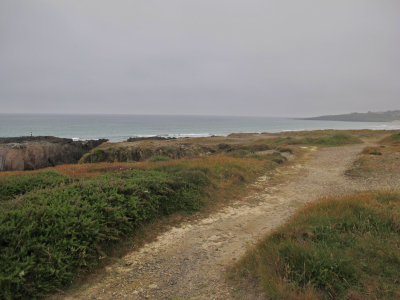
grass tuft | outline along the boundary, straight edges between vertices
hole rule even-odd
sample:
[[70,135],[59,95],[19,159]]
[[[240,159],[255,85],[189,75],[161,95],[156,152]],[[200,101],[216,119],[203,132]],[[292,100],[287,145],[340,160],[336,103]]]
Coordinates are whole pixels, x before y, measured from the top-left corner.
[[385,192],[359,194],[338,198],[325,198],[301,208],[290,221],[273,232],[248,251],[244,258],[235,265],[232,271],[239,278],[248,275],[257,279],[268,297],[275,299],[353,299],[357,295],[356,299],[398,299],[400,292],[400,192],[387,191]]
[[385,144],[390,144],[396,146],[396,145],[400,145],[400,133],[395,133],[380,140],[380,143]]
[[361,139],[352,135],[344,133],[335,133],[337,134],[327,135],[316,138],[294,138],[290,137],[282,138],[271,139],[271,142],[276,145],[282,146],[287,145],[308,145],[327,146],[331,147],[336,146],[341,146],[355,144],[363,143]]
[[171,160],[171,158],[167,156],[154,156],[150,158],[146,161],[151,162],[167,161]]

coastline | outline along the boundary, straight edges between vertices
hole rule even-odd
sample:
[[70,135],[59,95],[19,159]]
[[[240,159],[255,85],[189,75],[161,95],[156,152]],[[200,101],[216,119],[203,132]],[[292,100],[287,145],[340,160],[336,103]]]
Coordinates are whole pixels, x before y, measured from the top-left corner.
[[399,122],[353,122],[322,120],[308,120],[289,118],[261,117],[195,116],[108,115],[27,115],[23,114],[17,115],[6,115],[2,114],[0,120],[0,137],[8,137],[29,136],[31,132],[36,136],[54,136],[72,139],[76,141],[107,139],[111,142],[122,142],[132,138],[160,137],[165,138],[188,138],[218,136],[227,136],[233,133],[261,133],[266,132],[273,133],[293,131],[304,131],[334,129],[340,130],[355,129],[400,129]]

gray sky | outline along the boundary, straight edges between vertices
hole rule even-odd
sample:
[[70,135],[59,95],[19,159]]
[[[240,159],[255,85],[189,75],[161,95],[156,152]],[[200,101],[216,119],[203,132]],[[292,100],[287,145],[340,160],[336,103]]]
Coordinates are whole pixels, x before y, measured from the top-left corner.
[[285,116],[302,116],[400,109],[400,0],[337,0],[327,1],[241,0],[158,0],[71,0],[65,1],[43,0],[0,0],[0,113],[105,113]]

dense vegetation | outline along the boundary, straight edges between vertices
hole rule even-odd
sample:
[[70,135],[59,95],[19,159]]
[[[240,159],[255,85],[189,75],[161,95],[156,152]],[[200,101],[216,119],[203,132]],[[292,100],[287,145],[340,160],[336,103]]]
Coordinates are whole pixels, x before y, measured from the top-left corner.
[[342,133],[337,133],[332,135],[328,135],[316,138],[293,138],[291,137],[274,139],[274,144],[281,145],[306,145],[329,146],[339,146],[362,143],[362,141],[357,137],[348,134]]
[[344,132],[313,137],[277,138],[256,141],[245,144],[218,144],[217,154],[206,157],[196,157],[189,159],[173,160],[166,156],[154,156],[144,162],[104,163],[105,151],[101,149],[93,150],[92,164],[66,165],[58,166],[49,171],[16,172],[18,175],[0,177],[0,292],[0,299],[36,299],[63,289],[74,281],[80,273],[88,271],[93,266],[99,263],[99,259],[108,255],[113,246],[135,233],[137,228],[160,217],[177,212],[190,213],[199,209],[203,204],[212,205],[233,197],[238,194],[239,189],[262,174],[287,160],[283,153],[297,153],[296,145],[338,146],[362,142],[357,138]]
[[31,176],[14,176],[0,177],[0,200],[6,200],[11,198],[17,195],[24,194],[31,191],[53,186],[56,186],[62,183],[67,183],[71,180],[69,177],[53,171],[47,171],[39,173],[30,175]]
[[274,167],[276,163],[269,159],[260,160],[251,157],[235,158],[223,155],[189,160],[166,160],[162,157],[142,163],[118,164],[59,165],[56,169],[70,176],[51,171],[46,171],[24,175],[0,177],[0,246],[2,250],[0,256],[0,299],[36,299],[63,289],[74,281],[77,275],[88,270],[99,262],[99,258],[107,256],[111,247],[133,233],[135,229],[159,217],[171,214],[178,211],[189,213],[198,210],[209,198],[221,201],[226,197],[267,169]]
[[[152,220],[158,216],[170,214],[178,210],[190,212],[199,209],[201,202],[201,190],[207,182],[204,174],[194,171],[183,175],[178,173],[173,175],[161,172],[151,171],[147,172],[132,170],[116,174],[107,174],[94,178],[34,191],[10,201],[2,202],[0,212],[0,244],[2,249],[0,263],[1,274],[0,289],[6,299],[33,298],[45,295],[71,282],[79,268],[88,268],[97,263],[99,256],[105,255],[102,248],[132,231],[132,229],[147,221]],[[59,183],[59,176],[54,176],[55,183]],[[20,182],[15,181],[8,185],[16,185]],[[21,176],[21,180],[26,180]]]
[[326,198],[308,205],[298,211],[291,221],[260,241],[234,268],[239,276],[249,275],[258,279],[269,297],[275,299],[398,299],[400,292],[400,194],[392,192],[358,194],[339,198]]

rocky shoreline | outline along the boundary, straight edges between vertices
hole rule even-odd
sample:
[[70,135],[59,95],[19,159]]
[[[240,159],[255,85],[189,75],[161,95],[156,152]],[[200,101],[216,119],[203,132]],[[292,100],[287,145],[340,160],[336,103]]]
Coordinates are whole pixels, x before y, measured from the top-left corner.
[[34,170],[64,164],[72,164],[77,163],[82,156],[103,143],[108,141],[106,139],[82,141],[74,141],[71,139],[61,138],[50,136],[37,136],[29,137],[16,137],[0,138],[0,171],[17,171]]

